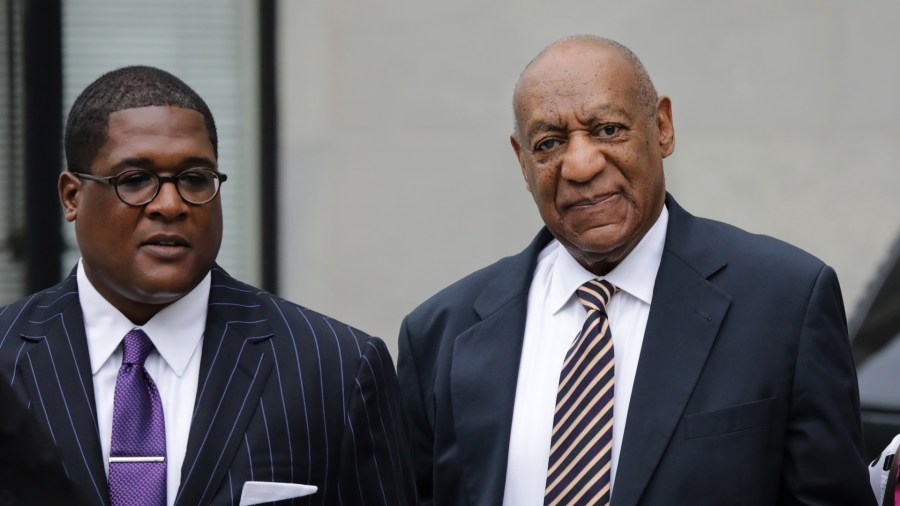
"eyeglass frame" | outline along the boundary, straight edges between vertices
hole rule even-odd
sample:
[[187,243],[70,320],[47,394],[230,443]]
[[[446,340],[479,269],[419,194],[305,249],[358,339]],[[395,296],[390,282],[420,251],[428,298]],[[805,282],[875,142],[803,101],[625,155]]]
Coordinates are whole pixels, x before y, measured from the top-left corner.
[[[67,171],[76,176],[76,177],[98,182],[113,186],[115,192],[120,201],[127,205],[134,207],[141,207],[150,203],[158,196],[163,184],[167,182],[173,183],[180,198],[186,203],[194,205],[204,205],[214,200],[219,193],[222,185],[227,179],[227,175],[207,167],[192,167],[182,171],[175,175],[171,176],[162,176],[152,171],[141,168],[131,168],[124,170],[117,174],[112,176],[97,176],[76,171]],[[156,189],[150,197],[142,203],[134,204],[126,201],[119,192],[118,183],[119,178],[125,173],[141,172],[149,174],[157,180],[157,184]],[[218,180],[218,184],[213,194],[208,200],[201,202],[194,202],[186,198],[182,193],[178,183],[179,177],[191,171],[203,171],[212,173],[214,178]]]

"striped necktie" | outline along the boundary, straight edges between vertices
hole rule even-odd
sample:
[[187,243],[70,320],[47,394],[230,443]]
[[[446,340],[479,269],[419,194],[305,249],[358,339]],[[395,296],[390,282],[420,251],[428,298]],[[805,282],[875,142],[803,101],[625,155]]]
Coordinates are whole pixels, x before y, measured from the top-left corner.
[[577,294],[587,313],[584,325],[566,355],[560,376],[552,437],[544,505],[608,505],[610,500],[614,378],[614,358],[612,338],[605,307],[617,288],[607,281],[594,279],[579,287]]

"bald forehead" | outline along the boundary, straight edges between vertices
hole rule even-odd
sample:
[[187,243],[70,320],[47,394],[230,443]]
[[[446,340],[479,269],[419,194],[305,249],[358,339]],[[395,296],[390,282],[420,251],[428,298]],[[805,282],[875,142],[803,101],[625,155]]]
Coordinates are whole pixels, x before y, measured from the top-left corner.
[[625,71],[633,82],[635,74],[634,68],[626,56],[617,48],[601,40],[587,39],[576,39],[557,42],[544,50],[528,64],[517,82],[514,92],[514,102],[517,106],[523,92],[548,85],[559,86],[577,75],[584,75],[584,70],[588,68]]
[[630,49],[613,40],[591,35],[577,35],[552,44],[539,53],[524,69],[515,87],[512,101],[514,118],[514,136],[520,140],[523,116],[528,116],[526,109],[532,106],[536,97],[552,95],[559,96],[589,90],[597,92],[614,88],[620,93],[636,95],[646,119],[651,120],[655,117],[658,98],[655,88],[645,68],[638,58]]

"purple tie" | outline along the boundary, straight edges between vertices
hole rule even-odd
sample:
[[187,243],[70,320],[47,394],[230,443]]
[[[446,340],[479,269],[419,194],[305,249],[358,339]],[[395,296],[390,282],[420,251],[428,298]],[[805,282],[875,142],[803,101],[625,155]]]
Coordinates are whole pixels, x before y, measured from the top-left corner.
[[164,417],[159,392],[144,367],[144,362],[154,347],[146,334],[141,329],[134,329],[125,336],[123,345],[124,357],[117,379],[115,391],[109,470],[110,497],[113,506],[166,506],[166,445]]

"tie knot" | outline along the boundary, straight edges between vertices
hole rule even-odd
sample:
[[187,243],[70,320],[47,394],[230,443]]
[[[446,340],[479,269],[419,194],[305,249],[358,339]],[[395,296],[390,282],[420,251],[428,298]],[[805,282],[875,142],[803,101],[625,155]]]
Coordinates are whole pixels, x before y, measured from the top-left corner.
[[599,310],[605,312],[606,306],[614,293],[618,291],[618,287],[605,280],[593,279],[578,287],[577,294],[582,304],[588,312]]
[[132,329],[124,338],[123,345],[124,363],[133,364],[143,366],[144,362],[154,347],[146,333],[139,329]]

